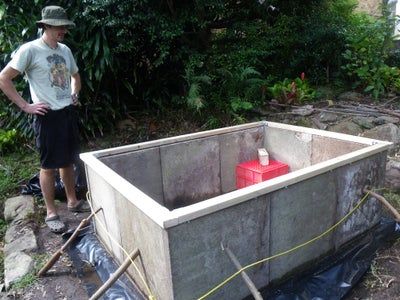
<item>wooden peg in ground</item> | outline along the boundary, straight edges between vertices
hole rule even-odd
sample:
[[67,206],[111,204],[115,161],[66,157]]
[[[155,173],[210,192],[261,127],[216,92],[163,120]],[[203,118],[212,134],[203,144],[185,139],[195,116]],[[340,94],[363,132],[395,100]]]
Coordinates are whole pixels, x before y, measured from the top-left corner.
[[87,218],[83,219],[79,225],[70,237],[57,252],[53,254],[53,255],[49,260],[40,270],[37,274],[39,277],[44,275],[58,260],[67,248],[71,243],[78,235],[80,230],[89,223],[90,219],[102,209],[101,207],[94,212],[91,213]]
[[370,195],[374,197],[378,200],[392,213],[394,217],[396,222],[400,222],[400,214],[386,199],[382,196],[372,191],[367,188],[364,188],[363,191],[365,193],[369,193]]
[[96,300],[100,298],[114,283],[114,282],[118,280],[121,275],[123,274],[133,261],[140,253],[138,249],[136,248],[125,260],[122,264],[109,278],[90,298],[89,300]]

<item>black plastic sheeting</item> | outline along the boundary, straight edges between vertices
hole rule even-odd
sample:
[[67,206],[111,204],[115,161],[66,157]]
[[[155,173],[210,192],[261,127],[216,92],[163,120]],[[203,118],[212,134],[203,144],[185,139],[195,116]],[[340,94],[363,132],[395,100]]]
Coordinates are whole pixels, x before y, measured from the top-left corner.
[[[293,277],[278,286],[268,286],[260,291],[262,296],[266,300],[333,300],[342,299],[360,280],[369,268],[378,250],[387,247],[400,237],[400,224],[388,219],[382,219],[378,225],[340,248],[335,255],[328,256],[315,267]],[[102,282],[106,281],[117,268],[116,264],[97,239],[92,230],[88,230],[77,238],[76,242],[72,244],[68,252],[77,270],[78,276],[83,273],[83,261],[89,261],[96,271]],[[104,295],[101,299],[106,300],[143,300],[146,299],[126,275],[122,275]],[[89,296],[93,295],[99,286],[83,279]],[[250,296],[243,300],[250,300],[254,298]],[[69,238],[68,234],[65,239]]]
[[[118,269],[118,267],[112,258],[105,250],[94,234],[91,226],[89,226],[87,230],[83,231],[69,248],[68,253],[72,261],[77,272],[78,277],[80,277],[89,296],[92,296],[103,283],[107,281],[112,274]],[[100,299],[107,300],[145,300],[142,294],[132,282],[128,278],[124,273],[105,293]],[[90,277],[85,275],[85,265],[88,261],[95,270],[99,280],[94,280],[91,275]],[[63,236],[66,241],[72,233]]]
[[[265,300],[332,300],[343,299],[346,295],[360,280],[368,270],[378,250],[388,246],[400,237],[400,224],[388,219],[382,219],[379,224],[361,236],[352,241],[340,249],[337,253],[326,258],[313,269],[297,275],[286,281],[279,286],[263,288],[260,292],[262,296]],[[249,296],[244,300],[249,300],[254,298]]]
[[[75,178],[75,189],[77,194],[80,198],[84,197],[84,193],[86,193],[87,185],[83,167],[79,162],[78,164],[74,164]],[[35,174],[30,178],[26,184],[22,185],[21,190],[21,194],[32,195],[38,197],[42,197],[42,195],[39,178],[39,174]],[[55,181],[55,197],[60,200],[66,200],[64,183],[62,181],[58,172],[57,171]]]

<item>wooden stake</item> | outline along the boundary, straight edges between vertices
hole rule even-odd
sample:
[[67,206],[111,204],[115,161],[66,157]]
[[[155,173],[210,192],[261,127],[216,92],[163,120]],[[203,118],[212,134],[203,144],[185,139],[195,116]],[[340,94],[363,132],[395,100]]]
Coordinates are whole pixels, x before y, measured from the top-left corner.
[[92,217],[103,208],[99,208],[98,210],[92,213],[87,218],[83,219],[79,225],[70,237],[59,250],[55,253],[53,255],[50,259],[42,268],[37,274],[39,277],[44,275],[58,260],[65,250],[69,245],[77,236],[79,234],[79,230],[83,227],[87,225]]
[[[253,282],[252,281],[245,271],[241,271],[241,275],[245,283],[249,289],[255,300],[263,300],[263,299],[260,293]],[[225,250],[228,256],[237,269],[238,270],[242,269],[242,267],[235,255],[234,255],[228,247],[224,247],[221,242],[221,246],[223,250]]]
[[398,222],[400,222],[400,214],[386,199],[382,196],[366,188],[363,189],[364,193],[368,193],[372,196],[379,200],[393,215],[395,217],[395,221]]
[[139,255],[140,251],[136,248],[125,260],[121,265],[116,271],[116,272],[112,274],[108,280],[96,291],[94,295],[91,296],[89,300],[95,300],[100,298],[111,286],[114,282],[118,280],[118,279],[126,270],[130,265],[133,260]]

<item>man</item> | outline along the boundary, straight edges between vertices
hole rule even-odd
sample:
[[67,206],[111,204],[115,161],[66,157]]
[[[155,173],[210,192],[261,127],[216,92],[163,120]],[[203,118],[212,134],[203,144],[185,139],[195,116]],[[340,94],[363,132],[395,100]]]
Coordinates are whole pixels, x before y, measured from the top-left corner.
[[[78,156],[79,148],[78,119],[74,106],[78,104],[78,94],[81,88],[81,83],[78,69],[70,49],[65,45],[61,43],[69,28],[76,25],[69,20],[64,9],[58,6],[47,6],[42,11],[42,19],[36,23],[43,31],[42,37],[21,46],[8,64],[0,73],[0,87],[7,97],[26,113],[35,115],[34,128],[36,139],[36,144],[39,150],[41,163],[40,176],[40,183],[46,206],[47,214],[45,221],[52,232],[61,233],[66,230],[66,226],[58,215],[54,199],[55,189],[55,172],[58,168],[66,190],[68,210],[75,212],[84,212],[89,210],[87,202],[83,200],[79,201],[76,196],[73,164]],[[12,80],[23,72],[27,76],[32,100],[31,104],[24,100],[17,91]]]

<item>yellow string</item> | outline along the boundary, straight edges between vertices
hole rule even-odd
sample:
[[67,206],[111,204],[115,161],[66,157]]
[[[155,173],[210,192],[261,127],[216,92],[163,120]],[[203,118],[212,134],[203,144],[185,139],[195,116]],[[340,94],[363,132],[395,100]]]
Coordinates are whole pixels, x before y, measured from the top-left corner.
[[[141,280],[145,286],[146,289],[148,293],[148,298],[149,300],[153,300],[157,299],[153,295],[144,277],[135,263],[132,259],[129,254],[115,239],[107,230],[105,225],[101,222],[97,216],[98,215],[94,215],[96,220],[98,223],[106,233],[111,240],[125,253],[130,260],[135,269],[138,273]],[[88,191],[86,197],[92,212],[94,211],[92,206],[91,201],[90,193]]]
[[203,300],[228,283],[236,277],[241,273],[246,270],[257,265],[268,261],[285,255],[295,251],[310,244],[323,237],[338,227],[342,223],[360,207],[363,202],[368,198],[369,191],[358,203],[355,207],[340,220],[326,231],[308,241],[298,245],[290,249],[269,257],[260,260],[243,267],[239,270],[227,278],[219,284],[197,299],[199,300]]

